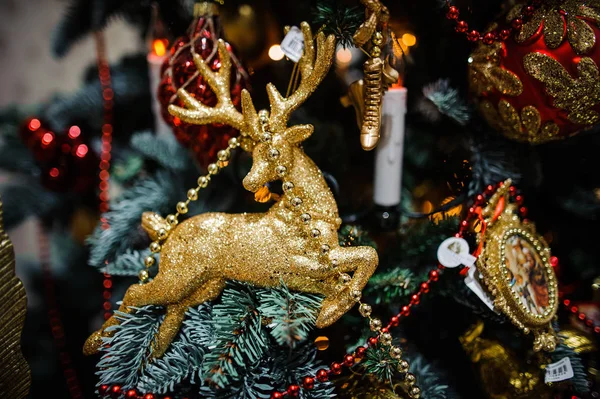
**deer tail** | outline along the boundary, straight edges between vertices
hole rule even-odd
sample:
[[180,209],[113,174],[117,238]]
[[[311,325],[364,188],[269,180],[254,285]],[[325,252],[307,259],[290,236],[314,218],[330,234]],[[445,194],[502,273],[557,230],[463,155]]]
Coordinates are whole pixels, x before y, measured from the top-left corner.
[[152,212],[144,212],[142,216],[142,227],[148,234],[150,238],[154,241],[158,240],[159,236],[158,232],[162,229],[168,232],[171,226],[159,214]]

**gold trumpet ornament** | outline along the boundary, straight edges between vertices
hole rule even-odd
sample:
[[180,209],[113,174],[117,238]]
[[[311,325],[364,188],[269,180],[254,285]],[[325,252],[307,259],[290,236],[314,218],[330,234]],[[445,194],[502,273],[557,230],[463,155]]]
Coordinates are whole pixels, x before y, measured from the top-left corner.
[[[335,49],[335,38],[322,33],[316,34],[316,47],[309,25],[304,21],[301,25],[305,46],[298,65],[302,79],[296,91],[284,98],[272,83],[266,86],[271,110],[256,112],[251,96],[245,89],[242,94],[242,113],[236,109],[230,98],[230,59],[224,42],[219,41],[218,49],[222,65],[218,72],[213,72],[198,55],[194,59],[197,68],[216,94],[219,101],[215,107],[205,106],[181,88],[178,93],[187,108],[169,106],[169,112],[186,122],[196,124],[223,123],[242,131],[242,141],[231,139],[229,149],[219,152],[219,159],[224,162],[230,158],[230,151],[240,145],[252,152],[253,166],[242,182],[247,190],[255,193],[272,181],[282,181],[283,194],[266,213],[248,214],[204,213],[178,224],[178,216],[187,213],[187,206],[219,171],[219,163],[208,166],[209,175],[198,178],[198,187],[188,191],[188,200],[177,205],[178,213],[163,218],[153,213],[144,214],[142,224],[152,239],[151,252],[160,254],[159,272],[150,282],[146,271],[140,275],[142,284],[133,284],[125,294],[120,312],[131,312],[133,307],[156,305],[166,307],[166,314],[157,334],[152,356],[162,357],[179,330],[187,308],[218,298],[228,280],[244,281],[262,287],[276,287],[282,282],[293,290],[324,295],[324,299],[316,321],[318,329],[331,325],[360,300],[362,290],[378,265],[378,253],[371,247],[340,247],[337,232],[341,224],[336,202],[320,170],[301,148],[301,143],[313,133],[313,125],[287,126],[291,113],[307,100],[324,78],[331,65]],[[87,340],[83,351],[88,354],[95,353],[102,346],[102,337],[110,334],[109,327],[119,322],[114,316]],[[146,266],[154,265],[154,257],[148,257]]]

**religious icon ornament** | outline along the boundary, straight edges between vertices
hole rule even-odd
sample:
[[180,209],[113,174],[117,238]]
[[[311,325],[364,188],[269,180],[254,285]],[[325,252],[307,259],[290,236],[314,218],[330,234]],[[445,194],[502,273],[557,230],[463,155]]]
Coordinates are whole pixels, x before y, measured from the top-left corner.
[[494,300],[494,307],[505,315],[526,334],[534,332],[534,351],[544,350],[550,352],[554,350],[558,342],[557,334],[552,327],[551,322],[556,315],[559,302],[557,280],[550,262],[550,250],[544,239],[536,233],[533,223],[521,220],[518,211],[518,205],[510,199],[511,182],[510,178],[492,195],[487,205],[482,210],[481,215],[485,224],[476,237],[481,249],[477,262],[477,270],[481,273],[483,280]]

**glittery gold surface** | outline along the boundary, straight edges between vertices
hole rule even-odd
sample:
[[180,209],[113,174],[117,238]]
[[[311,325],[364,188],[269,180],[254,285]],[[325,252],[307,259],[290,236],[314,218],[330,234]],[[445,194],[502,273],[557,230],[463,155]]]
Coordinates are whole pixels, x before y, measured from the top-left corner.
[[[482,275],[484,284],[494,299],[494,307],[503,313],[519,328],[526,334],[532,331],[534,335],[533,346],[534,351],[553,351],[557,344],[558,338],[551,324],[557,312],[558,306],[558,289],[556,276],[552,267],[549,262],[550,256],[550,250],[544,239],[536,233],[533,223],[523,223],[518,215],[516,204],[510,202],[509,191],[511,184],[510,178],[490,199],[482,211],[482,215],[487,225],[484,234],[478,233],[476,241],[482,245],[482,249],[477,261],[477,271]],[[512,272],[507,265],[507,251],[509,239],[517,235],[536,262],[529,262],[541,266],[539,271],[543,277],[546,302],[544,306],[536,302],[533,310],[523,303],[523,294],[518,294],[513,288],[517,275],[510,276]],[[528,293],[530,288],[529,280],[533,270],[523,269],[527,273],[524,288]],[[498,216],[497,209],[503,202],[504,206]]]
[[[127,312],[131,306],[157,305],[166,307],[167,313],[156,338],[153,355],[162,356],[179,329],[187,308],[218,298],[227,280],[245,281],[261,287],[275,287],[283,281],[291,290],[325,295],[316,323],[319,328],[331,325],[357,302],[356,292],[362,290],[378,264],[377,252],[371,247],[339,247],[337,231],[341,223],[336,202],[321,172],[299,145],[313,133],[312,125],[286,126],[291,112],[300,106],[318,86],[328,71],[333,59],[335,44],[333,36],[326,37],[321,33],[316,36],[316,51],[308,23],[301,23],[306,48],[299,63],[302,79],[298,89],[287,98],[283,98],[272,83],[267,86],[271,107],[270,114],[257,113],[247,90],[242,93],[243,116],[223,98],[229,96],[228,81],[228,67],[222,67],[216,74],[198,65],[220,99],[215,109],[199,104],[183,91],[179,93],[190,110],[170,106],[170,112],[186,122],[200,124],[217,122],[232,124],[256,143],[252,148],[253,166],[243,182],[245,189],[255,193],[268,182],[279,180],[283,181],[284,195],[264,214],[240,214],[208,213],[193,217],[181,223],[171,231],[162,245],[159,272],[150,283],[132,285],[125,295],[120,310]],[[97,351],[105,328],[118,322],[114,317],[106,322],[101,330],[93,334],[86,343],[83,351],[89,354]],[[351,281],[344,285],[338,284],[339,274],[354,272]],[[226,62],[226,52],[220,42],[221,59]]]
[[590,57],[582,57],[577,66],[578,78],[573,78],[557,60],[545,54],[535,52],[525,55],[523,62],[527,73],[544,84],[547,94],[553,98],[553,106],[566,110],[568,114],[568,118],[571,122],[588,126],[598,123],[600,116],[597,112],[591,109],[600,103],[600,74],[596,64]]
[[[589,23],[600,24],[600,0],[568,0],[556,1],[546,1],[535,11],[533,15],[523,26],[515,38],[519,43],[523,43],[541,31],[544,36],[544,42],[549,48],[554,49],[561,45],[566,38],[575,52],[580,55],[590,53],[596,42],[595,34]],[[510,21],[521,12],[522,3],[512,9],[506,19]]]
[[379,140],[380,136],[382,99],[384,90],[382,82],[384,63],[383,59],[379,58],[369,58],[364,64],[364,77],[365,87],[364,104],[365,108],[361,130],[360,140],[362,148],[366,150],[371,150],[375,148]]
[[366,20],[359,27],[353,36],[354,43],[357,47],[361,47],[367,43],[370,40],[378,26],[381,26],[389,21],[389,11],[385,5],[384,6],[380,0],[361,0],[361,3],[366,7]]
[[525,361],[511,350],[496,340],[483,337],[484,325],[483,321],[479,321],[460,337],[460,341],[465,351],[477,368],[482,381],[481,385],[486,392],[488,397],[493,399],[526,398],[547,399],[551,398],[551,390],[545,385],[540,365],[546,363],[539,359],[535,362]]
[[21,335],[25,320],[27,308],[27,298],[22,282],[15,276],[15,257],[12,244],[8,236],[3,229],[2,218],[2,205],[0,201],[0,397],[19,399],[28,396],[31,380],[30,368],[22,354],[21,345]]
[[553,122],[547,122],[542,126],[539,111],[533,106],[524,106],[520,115],[514,107],[508,102],[504,100],[500,100],[496,109],[489,101],[482,101],[480,104],[480,111],[484,117],[492,127],[502,132],[508,137],[520,141],[525,141],[534,144],[559,139],[558,133],[560,128]]
[[517,75],[501,67],[500,58],[500,54],[502,47],[501,43],[496,42],[491,46],[480,44],[471,55],[468,72],[470,85],[471,89],[479,95],[491,92],[495,90],[503,94],[511,96],[519,96],[523,91],[523,85]]

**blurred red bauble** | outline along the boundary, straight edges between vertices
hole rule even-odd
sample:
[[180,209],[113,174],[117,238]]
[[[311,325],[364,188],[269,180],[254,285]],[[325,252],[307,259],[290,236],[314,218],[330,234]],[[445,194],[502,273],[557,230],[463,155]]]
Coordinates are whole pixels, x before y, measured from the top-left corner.
[[41,184],[50,191],[84,193],[93,187],[96,181],[99,161],[82,136],[81,129],[77,126],[71,126],[65,133],[57,134],[50,129],[38,118],[30,118],[25,120],[20,129],[20,136],[24,144],[31,152],[34,159],[40,168],[41,172]]
[[[161,111],[164,119],[173,129],[176,138],[182,145],[191,150],[200,164],[205,167],[210,163],[215,161],[217,152],[227,147],[229,139],[238,135],[239,131],[223,124],[202,125],[194,125],[183,122],[168,113],[168,106],[172,104],[180,106],[184,106],[176,95],[178,88],[184,88],[199,101],[208,106],[215,106],[217,102],[216,96],[207,83],[199,74],[193,60],[193,54],[199,54],[213,71],[217,71],[221,66],[217,49],[217,43],[222,34],[222,30],[217,13],[216,5],[211,3],[201,3],[204,7],[198,7],[196,11],[197,16],[190,27],[186,36],[177,39],[171,48],[171,55],[164,63],[162,69],[162,79],[158,89],[158,97],[162,107]],[[241,111],[241,93],[244,88],[249,89],[248,74],[232,51],[231,46],[227,43],[227,48],[231,56],[232,63],[231,80],[231,98],[234,105]]]
[[[600,35],[600,4],[581,0],[563,0],[543,3],[523,25],[521,30],[502,43],[497,42],[492,45],[480,44],[469,58],[469,82],[483,116],[492,126],[511,139],[537,144],[567,137],[594,126],[600,122],[600,76],[598,65],[600,58],[600,46],[597,42]],[[522,5],[518,5],[507,15],[507,22],[520,12]]]

